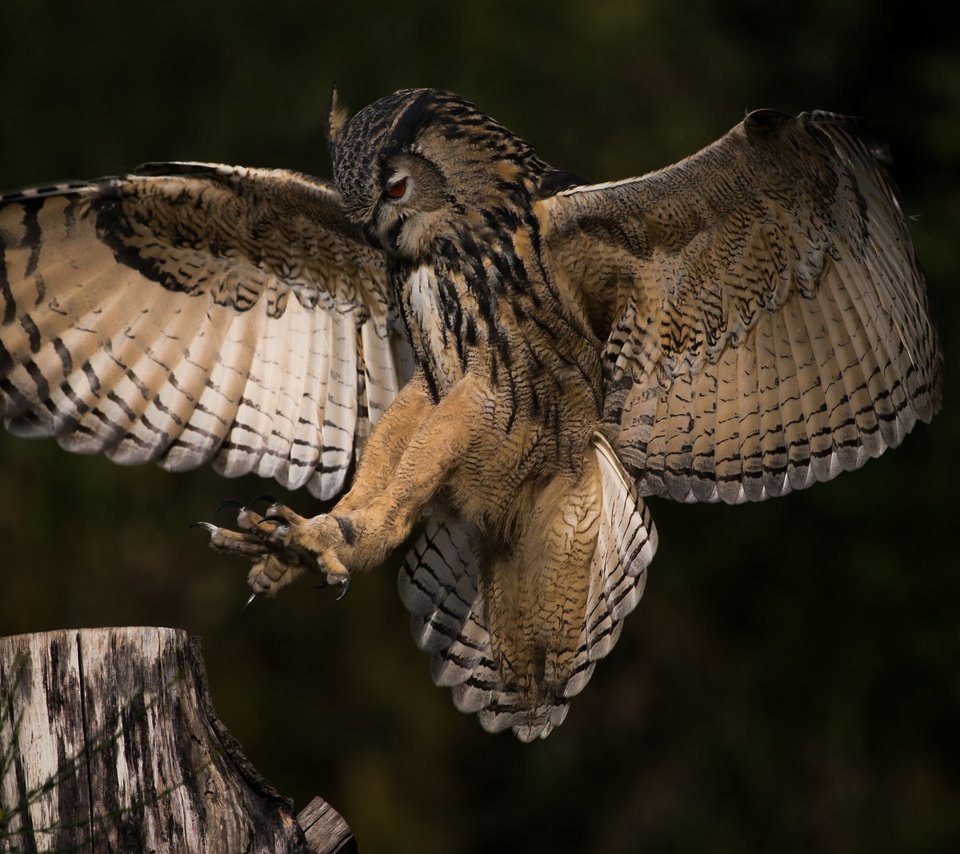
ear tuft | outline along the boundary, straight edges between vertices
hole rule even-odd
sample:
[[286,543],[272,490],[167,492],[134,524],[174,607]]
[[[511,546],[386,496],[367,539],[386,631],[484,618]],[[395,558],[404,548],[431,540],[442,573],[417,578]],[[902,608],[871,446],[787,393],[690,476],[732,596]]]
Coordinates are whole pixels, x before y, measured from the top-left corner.
[[326,131],[328,150],[333,161],[338,138],[349,119],[349,111],[339,103],[336,84],[332,88],[327,110],[326,123]]

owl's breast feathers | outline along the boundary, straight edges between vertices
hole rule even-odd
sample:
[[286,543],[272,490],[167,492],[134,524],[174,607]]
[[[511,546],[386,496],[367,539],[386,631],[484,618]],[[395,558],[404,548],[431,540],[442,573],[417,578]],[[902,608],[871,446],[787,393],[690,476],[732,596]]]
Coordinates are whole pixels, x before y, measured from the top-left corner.
[[391,258],[391,275],[398,304],[419,366],[436,401],[469,372],[479,376],[495,391],[509,431],[520,417],[559,428],[572,414],[578,422],[597,421],[602,410],[602,387],[600,371],[600,342],[596,339],[577,304],[563,298],[541,260],[538,223],[529,208],[525,211],[500,210],[498,222],[487,216],[482,239],[466,228],[455,236],[438,238],[436,254],[429,260],[415,263]]

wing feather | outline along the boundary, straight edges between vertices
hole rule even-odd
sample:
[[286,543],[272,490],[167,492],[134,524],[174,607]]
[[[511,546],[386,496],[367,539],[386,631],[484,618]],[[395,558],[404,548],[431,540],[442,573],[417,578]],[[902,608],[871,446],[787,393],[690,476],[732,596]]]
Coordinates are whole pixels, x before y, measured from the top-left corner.
[[[799,304],[790,300],[784,307],[781,327],[782,345],[785,351],[789,352],[793,365],[789,399],[794,401],[793,412],[788,428],[788,442],[791,449],[788,476],[792,490],[804,489],[815,482],[814,460],[831,449],[826,441],[827,432],[823,430],[826,406],[822,379],[810,337],[800,333],[806,328]],[[791,370],[788,364],[780,367],[781,373]]]
[[740,396],[738,362],[742,350],[727,348],[718,363],[716,400],[716,431],[711,442],[709,437],[697,445],[697,459],[701,462],[697,473],[699,481],[709,483],[711,479],[711,471],[715,471],[715,491],[706,495],[704,500],[720,499],[730,503],[736,503],[742,479],[741,454],[744,446],[741,417],[741,407],[746,401]]
[[710,364],[696,377],[694,385],[694,407],[693,416],[697,424],[701,425],[701,432],[694,435],[691,448],[691,480],[690,487],[693,500],[700,501],[709,501],[715,499],[717,489],[716,484],[710,474],[709,466],[713,457],[713,448],[719,444],[717,417],[720,385],[719,376],[722,364]]
[[853,119],[820,112],[791,117],[766,109],[752,114],[717,142],[676,165],[640,178],[570,188],[539,202],[547,264],[555,280],[574,295],[605,345],[606,419],[616,431],[618,452],[644,494],[662,494],[678,500],[757,500],[810,486],[899,444],[918,420],[928,421],[941,405],[942,359],[921,274],[887,166],[887,152]]
[[409,347],[396,322],[382,254],[366,245],[343,217],[337,192],[325,182],[292,172],[185,163],[149,165],[132,175],[0,195],[0,414],[12,432],[57,438],[66,449],[104,454],[121,463],[155,462],[178,471],[210,461],[225,475],[256,473],[294,489],[305,484],[323,499],[340,492],[365,436],[410,375]]
[[783,426],[783,417],[779,410],[780,404],[779,389],[780,379],[777,369],[774,318],[766,313],[759,320],[756,327],[756,344],[755,348],[759,422],[759,439],[761,455],[760,471],[763,497],[767,495],[779,496],[784,490],[787,466],[787,447]]
[[838,361],[838,350],[833,346],[828,323],[821,304],[825,289],[820,289],[814,300],[797,302],[799,318],[791,327],[795,342],[805,342],[809,347],[816,370],[806,385],[805,401],[809,401],[808,405],[811,447],[810,469],[812,481],[826,481],[838,473],[838,451],[856,441],[857,433],[844,382],[844,373]]
[[738,359],[738,374],[740,433],[742,440],[740,454],[741,476],[734,501],[738,503],[745,500],[757,500],[762,497],[762,468],[763,452],[761,446],[762,435],[759,372],[756,354],[758,333],[754,333],[753,338],[737,349]]

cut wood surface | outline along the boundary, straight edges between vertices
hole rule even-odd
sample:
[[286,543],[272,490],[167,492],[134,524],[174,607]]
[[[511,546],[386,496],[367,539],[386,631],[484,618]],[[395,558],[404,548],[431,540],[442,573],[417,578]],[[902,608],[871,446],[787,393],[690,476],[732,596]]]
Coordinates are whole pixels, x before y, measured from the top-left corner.
[[0,638],[0,852],[41,850],[239,852],[356,852],[356,844],[342,818],[318,797],[297,818],[292,803],[275,792],[251,766],[212,708],[197,639],[180,630],[148,627],[68,630]]

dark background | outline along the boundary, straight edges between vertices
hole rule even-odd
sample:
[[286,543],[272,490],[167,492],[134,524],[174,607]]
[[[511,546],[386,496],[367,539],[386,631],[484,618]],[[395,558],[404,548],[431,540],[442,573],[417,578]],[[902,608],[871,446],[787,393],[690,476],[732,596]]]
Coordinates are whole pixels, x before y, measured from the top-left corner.
[[[960,843],[960,563],[957,542],[957,384],[960,187],[960,52],[953,27],[923,3],[825,2],[798,4],[588,0],[522,4],[500,0],[419,3],[181,2],[154,4],[4,0],[0,5],[0,187],[121,172],[143,161],[175,158],[294,168],[329,176],[322,121],[332,82],[354,109],[400,87],[427,85],[455,89],[531,142],[548,162],[601,181],[664,166],[714,140],[752,108],[828,109],[861,115],[890,140],[947,353],[944,411],[894,453],[807,493],[748,507],[652,505],[661,543],[644,599],[562,728],[544,742],[521,746],[510,735],[492,736],[452,707],[448,690],[433,687],[395,591],[395,565],[357,579],[344,602],[304,584],[243,611],[245,566],[212,554],[188,521],[211,518],[220,500],[280,491],[257,480],[226,481],[207,471],[178,475],[70,456],[51,442],[27,442],[0,433],[0,634],[100,625],[172,625],[201,635],[216,708],[257,768],[300,807],[320,793],[346,816],[366,852],[600,851],[943,851]],[[317,507],[305,491],[291,499],[303,513]]]

